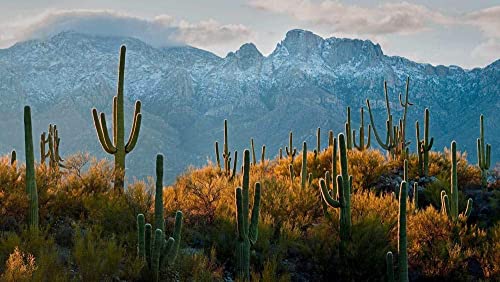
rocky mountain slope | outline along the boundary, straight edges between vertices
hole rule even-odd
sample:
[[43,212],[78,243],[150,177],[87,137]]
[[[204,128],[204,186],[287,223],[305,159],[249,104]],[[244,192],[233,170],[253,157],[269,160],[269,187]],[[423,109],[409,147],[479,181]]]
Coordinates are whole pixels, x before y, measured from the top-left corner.
[[324,39],[308,31],[290,30],[269,56],[263,56],[252,42],[242,45],[240,49],[221,58],[209,52],[191,47],[155,48],[136,39],[130,38],[92,36],[73,32],[63,32],[49,39],[22,42],[0,52],[0,154],[15,148],[23,160],[22,106],[32,104],[35,133],[45,131],[49,123],[56,123],[60,130],[62,154],[86,150],[99,157],[108,157],[99,146],[93,125],[90,111],[93,106],[109,114],[116,84],[119,45],[124,44],[128,47],[126,69],[126,130],[130,128],[133,102],[139,98],[143,103],[143,125],[137,147],[127,158],[128,175],[140,177],[153,174],[154,156],[159,151],[166,155],[169,182],[189,165],[200,165],[213,158],[213,141],[222,139],[223,119],[228,118],[230,147],[239,151],[248,146],[250,137],[254,137],[259,148],[265,142],[269,157],[276,155],[279,148],[287,143],[289,131],[293,129],[296,147],[300,146],[302,139],[314,143],[316,127],[322,127],[324,147],[327,141],[327,131],[332,128],[336,133],[343,129],[346,106],[352,106],[354,128],[358,128],[359,107],[364,106],[367,98],[371,101],[380,131],[384,131],[385,111],[383,80],[388,80],[391,102],[395,116],[402,114],[397,95],[404,90],[405,77],[410,75],[410,100],[416,104],[410,108],[408,139],[412,141],[409,149],[414,149],[414,120],[423,120],[423,109],[428,106],[431,111],[431,135],[435,137],[435,149],[441,149],[453,139],[458,141],[459,149],[468,151],[471,162],[476,160],[475,140],[479,133],[479,114],[485,114],[486,141],[492,144],[492,160],[496,163],[500,156],[500,134],[496,127],[500,122],[500,59],[485,68],[466,70],[456,66],[435,66],[413,62],[404,58],[384,55],[380,46],[369,41],[334,38]]

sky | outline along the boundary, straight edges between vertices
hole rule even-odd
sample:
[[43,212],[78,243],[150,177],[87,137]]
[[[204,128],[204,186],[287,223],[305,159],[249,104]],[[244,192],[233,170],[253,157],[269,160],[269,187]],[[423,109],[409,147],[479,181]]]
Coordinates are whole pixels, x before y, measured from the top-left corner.
[[0,48],[7,48],[17,42],[33,39],[44,39],[65,30],[70,30],[99,35],[114,35],[135,37],[155,46],[190,45],[213,52],[222,57],[237,49],[244,43],[253,42],[264,55],[271,53],[289,30],[297,28],[309,30],[323,37],[338,37],[367,39],[380,44],[384,54],[402,56],[421,63],[456,65],[466,68],[483,67],[500,58],[500,1],[464,0],[379,1],[363,0],[350,1],[324,0],[160,0],[127,1],[123,0],[47,0],[27,1],[0,0]]

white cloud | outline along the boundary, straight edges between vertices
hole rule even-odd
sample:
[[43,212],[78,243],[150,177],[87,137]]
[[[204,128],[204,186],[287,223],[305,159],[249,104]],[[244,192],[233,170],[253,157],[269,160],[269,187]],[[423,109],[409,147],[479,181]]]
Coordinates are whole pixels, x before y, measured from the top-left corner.
[[482,42],[473,49],[470,55],[480,63],[478,64],[484,65],[488,64],[500,58],[500,39],[491,38],[483,42]]
[[473,25],[479,28],[483,32],[486,37],[493,38],[500,38],[500,5],[492,7],[473,12],[466,15],[465,18],[466,23]]
[[431,10],[421,5],[412,4],[404,2],[398,3],[387,3],[372,8],[344,4],[338,1],[325,0],[318,3],[314,3],[309,0],[250,0],[250,6],[261,10],[289,15],[301,21],[307,22],[320,27],[327,27],[331,29],[330,32],[337,32],[354,34],[375,35],[381,35],[397,33],[408,34],[417,32],[428,29],[433,24],[450,24],[454,22],[453,19],[439,12]]
[[183,20],[178,20],[168,15],[160,15],[153,18],[143,18],[108,10],[49,10],[28,21],[8,24],[0,27],[0,46],[5,47],[9,46],[16,42],[37,38],[46,38],[61,32],[68,30],[97,35],[129,36],[137,38],[155,46],[167,46],[187,44],[203,48],[228,44],[239,44],[249,40],[253,36],[253,32],[245,26],[240,24],[222,24],[212,19],[198,22],[190,22]]

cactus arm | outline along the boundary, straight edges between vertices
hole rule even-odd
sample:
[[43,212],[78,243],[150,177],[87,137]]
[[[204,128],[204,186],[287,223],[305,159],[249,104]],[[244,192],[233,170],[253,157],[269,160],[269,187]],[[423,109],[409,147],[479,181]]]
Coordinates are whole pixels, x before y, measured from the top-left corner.
[[101,118],[99,118],[98,114],[96,109],[94,108],[92,111],[95,126],[99,141],[100,141],[102,147],[107,153],[111,154],[115,154],[117,150],[117,148],[112,145],[111,141],[107,132],[107,128],[102,126],[102,122],[105,126],[106,125],[104,113],[101,113]]
[[151,267],[153,274],[154,279],[155,281],[159,281],[160,271],[160,260],[163,247],[164,239],[164,235],[161,229],[156,229],[154,239],[154,246],[153,246]]
[[325,202],[330,206],[336,208],[340,208],[340,202],[332,198],[329,192],[328,188],[324,179],[322,177],[319,181],[321,190],[322,197],[324,201]]
[[374,135],[376,139],[376,140],[381,147],[386,150],[389,150],[389,146],[390,134],[390,130],[392,130],[392,125],[390,125],[390,123],[389,118],[386,122],[386,127],[387,131],[386,136],[386,140],[387,141],[383,142],[375,126],[375,124],[372,112],[368,98],[366,101],[369,113],[371,127],[372,127]]
[[152,248],[152,228],[151,224],[147,223],[146,225],[145,223],[145,254],[146,262],[148,266],[148,268],[151,268],[151,264]]
[[176,214],[175,219],[175,223],[174,227],[173,236],[169,238],[168,242],[173,241],[171,247],[167,249],[168,251],[168,263],[171,264],[174,262],[177,256],[180,247],[181,235],[182,226],[183,220],[183,214],[181,211],[177,211]]
[[238,241],[242,242],[245,236],[244,219],[243,209],[242,190],[242,188],[241,187],[237,187],[235,192],[236,200],[237,225]]
[[258,227],[260,208],[261,188],[261,184],[258,182],[256,182],[255,185],[254,199],[249,230],[249,239],[252,245],[256,243],[258,236]]
[[117,144],[117,135],[118,137],[117,129],[118,131],[117,124],[117,115],[118,107],[117,100],[117,96],[114,96],[113,99],[112,114],[113,118],[112,122],[113,130],[113,138],[114,144]]
[[125,145],[125,149],[126,153],[128,153],[132,151],[135,147],[137,142],[141,126],[142,116],[140,112],[141,105],[140,101],[137,101],[134,115],[133,126],[129,136],[127,144]]
[[393,253],[389,251],[386,256],[386,267],[387,278],[388,282],[393,282],[395,281],[394,277],[393,258]]
[[138,242],[138,254],[139,258],[144,259],[145,257],[146,250],[145,245],[145,218],[143,214],[138,214],[137,217],[137,222]]

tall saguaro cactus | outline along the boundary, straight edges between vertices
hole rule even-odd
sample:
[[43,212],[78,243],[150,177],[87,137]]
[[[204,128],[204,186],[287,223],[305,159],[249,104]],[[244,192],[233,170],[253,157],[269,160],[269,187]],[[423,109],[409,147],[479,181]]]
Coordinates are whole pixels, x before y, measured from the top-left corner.
[[477,140],[477,149],[478,161],[478,165],[481,171],[481,182],[484,189],[487,185],[487,171],[489,170],[491,162],[491,144],[485,144],[484,135],[484,117],[482,114],[480,117],[480,136]]
[[354,130],[352,131],[353,141],[353,145],[357,150],[362,151],[369,148],[370,147],[371,137],[371,126],[372,125],[368,124],[368,131],[367,142],[365,146],[364,126],[364,111],[363,107],[361,107],[360,112],[360,117],[361,117],[359,133],[360,134],[359,139],[359,144],[360,145],[356,144],[356,131]]
[[172,236],[167,239],[165,237],[165,220],[163,214],[163,156],[158,153],[156,160],[156,184],[155,199],[154,222],[154,238],[152,235],[152,227],[150,223],[146,224],[144,214],[137,214],[138,250],[138,255],[141,259],[145,259],[147,267],[148,267],[154,280],[159,282],[159,275],[162,268],[168,264],[172,264],[175,260],[180,246],[182,223],[183,215],[181,211],[176,212],[174,229]]
[[350,107],[347,107],[347,120],[345,124],[345,128],[346,140],[347,144],[346,145],[348,150],[351,150],[352,148],[353,141],[352,134],[351,115],[351,111]]
[[297,151],[296,148],[293,147],[293,136],[291,131],[290,130],[289,137],[289,146],[285,146],[285,150],[288,157],[291,158],[291,159],[292,164]]
[[260,204],[261,186],[259,182],[255,183],[255,190],[253,206],[250,221],[249,218],[249,194],[250,160],[250,154],[248,150],[244,150],[244,157],[242,187],[238,187],[235,192],[236,206],[237,230],[238,234],[236,251],[237,271],[238,277],[243,281],[250,281],[250,246],[256,243],[258,236],[258,227]]
[[301,188],[305,189],[308,180],[307,169],[307,145],[305,141],[303,142],[302,153],[301,174]]
[[346,250],[346,243],[350,240],[351,236],[352,223],[351,222],[351,199],[352,177],[348,173],[348,165],[346,141],[343,134],[339,134],[338,137],[340,156],[339,157],[341,165],[341,174],[337,176],[337,194],[331,195],[324,179],[320,179],[320,186],[322,195],[324,200],[329,206],[340,209],[339,218],[340,216],[340,226],[341,254]]
[[[399,199],[399,205],[398,228],[398,265],[399,281],[404,282],[409,281],[408,272],[408,264],[407,241],[407,234],[406,225],[407,218],[406,214],[407,194],[407,182],[403,181],[400,186]],[[394,281],[393,256],[392,252],[389,251],[386,256],[387,270],[387,276],[389,281]]]
[[29,199],[28,226],[32,229],[38,230],[39,222],[38,197],[38,194],[36,182],[35,169],[35,165],[33,144],[32,129],[31,114],[31,110],[29,106],[24,106],[24,122],[25,144],[26,168],[26,191],[28,195]]
[[429,141],[429,110],[430,109],[426,108],[424,114],[424,138],[422,141],[420,138],[420,130],[418,120],[415,125],[416,127],[417,154],[418,158],[419,172],[420,176],[428,176],[429,170],[429,153],[432,147],[434,139],[431,137]]
[[98,138],[104,150],[108,153],[114,155],[115,169],[115,181],[114,183],[115,189],[123,189],[124,185],[125,167],[125,156],[132,151],[136,145],[138,138],[142,119],[141,110],[141,102],[136,100],[132,128],[127,143],[125,143],[124,116],[124,97],[123,93],[124,83],[125,61],[126,47],[121,45],[120,52],[120,56],[118,74],[117,94],[113,99],[113,116],[112,120],[113,126],[113,142],[110,138],[108,131],[105,114],[101,113],[99,118],[97,109],[93,108],[92,113],[95,127],[97,132]]
[[[441,196],[442,212],[448,215],[452,220],[456,221],[459,217],[458,197],[459,191],[458,192],[457,168],[456,143],[457,142],[452,141],[451,145],[451,149],[450,156],[452,168],[451,169],[451,177],[450,194],[450,198],[443,189]],[[472,206],[473,202],[470,197],[467,202],[467,206],[465,211],[462,215],[466,218],[469,216],[472,210]]]

